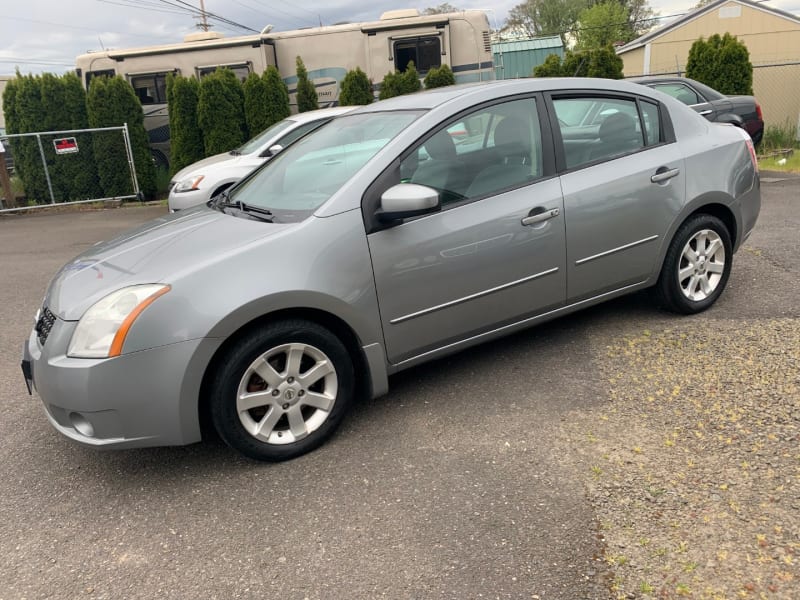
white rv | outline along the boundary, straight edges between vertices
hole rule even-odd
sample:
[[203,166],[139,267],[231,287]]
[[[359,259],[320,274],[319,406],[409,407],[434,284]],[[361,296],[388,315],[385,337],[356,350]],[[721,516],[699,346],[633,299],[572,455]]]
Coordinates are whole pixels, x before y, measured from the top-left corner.
[[289,87],[291,102],[295,103],[296,57],[301,57],[317,90],[320,107],[337,105],[340,82],[348,71],[360,67],[374,83],[376,90],[386,74],[395,70],[404,71],[411,60],[422,77],[431,68],[446,64],[450,66],[458,83],[485,81],[494,78],[488,18],[482,10],[421,16],[416,9],[385,12],[378,21],[346,24],[271,33],[267,27],[261,34],[227,38],[216,32],[191,33],[180,43],[121,50],[111,50],[80,55],[76,61],[77,71],[87,88],[92,76],[122,75],[131,83],[144,108],[145,122],[156,159],[166,162],[169,146],[169,131],[166,108],[166,78],[169,73],[201,77],[221,66],[229,67],[243,80],[250,72],[261,73],[270,65],[276,66]]

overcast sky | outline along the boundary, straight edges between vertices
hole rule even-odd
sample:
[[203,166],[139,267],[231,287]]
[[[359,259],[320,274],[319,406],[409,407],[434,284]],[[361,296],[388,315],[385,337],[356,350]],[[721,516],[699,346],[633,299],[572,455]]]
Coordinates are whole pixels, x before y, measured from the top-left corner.
[[[4,0],[4,14],[0,18],[0,74],[12,74],[18,66],[23,73],[55,72],[61,73],[74,68],[75,57],[90,50],[137,47],[181,41],[185,34],[196,30],[196,18],[177,8],[171,8],[168,4],[199,7],[199,0],[53,0]],[[275,30],[288,30],[307,26],[328,25],[338,22],[376,20],[384,10],[413,7],[421,9],[439,4],[436,0],[415,4],[415,0],[313,0],[309,1],[283,0],[205,0],[206,11],[258,31],[268,24],[272,24]],[[491,26],[502,25],[510,9],[521,0],[452,0],[451,4],[464,8],[492,8],[489,17]],[[650,5],[662,16],[681,14],[693,6],[697,0],[650,0]],[[235,27],[210,17],[214,29],[230,36],[246,34],[248,30]],[[769,0],[767,5],[800,14],[800,0]]]

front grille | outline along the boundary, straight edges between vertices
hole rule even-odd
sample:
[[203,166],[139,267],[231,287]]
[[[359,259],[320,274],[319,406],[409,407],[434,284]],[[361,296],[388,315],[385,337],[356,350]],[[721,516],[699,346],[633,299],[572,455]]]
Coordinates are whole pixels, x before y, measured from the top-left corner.
[[44,346],[56,319],[55,315],[47,307],[43,307],[39,318],[35,326],[35,329],[39,343]]

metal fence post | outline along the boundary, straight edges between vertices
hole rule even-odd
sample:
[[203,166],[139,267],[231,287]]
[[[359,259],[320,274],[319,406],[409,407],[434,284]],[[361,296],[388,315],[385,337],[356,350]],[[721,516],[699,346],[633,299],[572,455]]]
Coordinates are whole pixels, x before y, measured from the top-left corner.
[[134,159],[129,135],[127,122],[123,124],[123,134],[128,160],[130,170],[134,188],[134,193],[141,202],[140,192],[137,175],[136,175]]
[[56,204],[51,181],[42,144],[40,135],[36,133],[36,137],[40,153],[44,168],[47,183],[51,200],[51,204]]

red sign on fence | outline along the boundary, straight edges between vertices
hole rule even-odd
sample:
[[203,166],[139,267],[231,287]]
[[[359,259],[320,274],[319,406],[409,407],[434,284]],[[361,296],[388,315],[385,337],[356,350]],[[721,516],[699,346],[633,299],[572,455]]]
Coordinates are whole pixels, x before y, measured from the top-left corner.
[[53,141],[55,148],[56,154],[60,154],[77,153],[78,149],[76,138],[72,137],[64,138],[54,139]]

